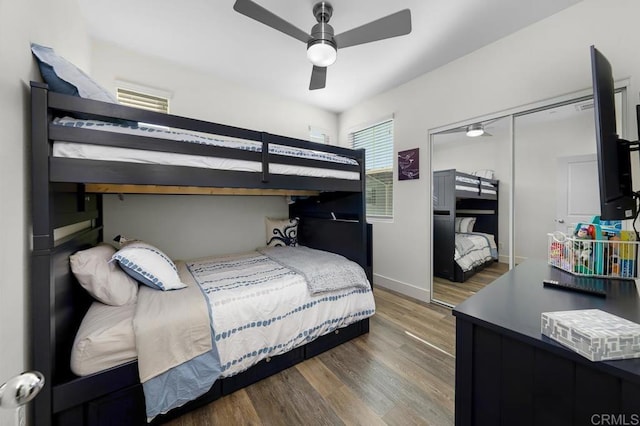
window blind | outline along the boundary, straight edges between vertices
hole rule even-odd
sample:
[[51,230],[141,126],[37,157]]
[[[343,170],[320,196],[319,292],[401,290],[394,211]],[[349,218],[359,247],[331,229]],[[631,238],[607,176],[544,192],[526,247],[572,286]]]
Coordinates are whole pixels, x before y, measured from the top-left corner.
[[117,90],[117,99],[120,104],[152,111],[167,113],[169,112],[169,100],[166,98],[150,95],[127,89],[119,88]]
[[351,133],[349,138],[354,149],[365,149],[366,181],[366,204],[367,216],[391,218],[393,214],[393,120],[391,119]]

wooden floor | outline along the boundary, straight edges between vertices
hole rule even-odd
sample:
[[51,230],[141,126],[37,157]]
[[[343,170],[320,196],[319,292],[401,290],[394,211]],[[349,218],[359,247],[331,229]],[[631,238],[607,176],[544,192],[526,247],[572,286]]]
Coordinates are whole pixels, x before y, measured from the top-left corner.
[[433,277],[433,298],[437,300],[448,304],[454,306],[460,303],[483,288],[487,285],[495,280],[508,271],[508,264],[504,263],[496,262],[478,272],[462,283],[454,282],[438,277]]
[[377,312],[370,320],[370,332],[333,349],[183,416],[167,424],[174,426],[239,425],[439,425],[452,425],[454,421],[455,322],[450,310],[437,305],[419,302],[377,287],[374,291]]

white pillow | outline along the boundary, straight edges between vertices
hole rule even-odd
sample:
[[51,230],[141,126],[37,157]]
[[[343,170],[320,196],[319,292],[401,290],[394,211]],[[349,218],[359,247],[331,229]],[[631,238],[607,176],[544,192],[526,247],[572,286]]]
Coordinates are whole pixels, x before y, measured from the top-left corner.
[[470,233],[473,232],[474,224],[475,226],[476,218],[474,217],[465,217],[461,219],[460,228],[460,232],[466,233]]
[[187,287],[180,279],[178,275],[176,266],[170,258],[159,249],[147,243],[139,241],[135,241],[127,244],[112,256],[112,260],[118,262],[123,270],[132,277],[141,283],[155,289],[164,290],[173,290]]
[[111,245],[102,243],[89,249],[77,252],[70,256],[70,264],[72,271],[79,282],[96,300],[109,305],[118,306],[136,303],[138,288],[137,282],[124,272],[115,264],[109,262],[116,251]]
[[483,170],[479,170],[472,172],[472,175],[487,179],[494,179],[494,170],[488,169],[481,169]]
[[473,232],[474,226],[476,222],[477,218],[475,217],[455,217],[454,231],[458,233],[469,233]]

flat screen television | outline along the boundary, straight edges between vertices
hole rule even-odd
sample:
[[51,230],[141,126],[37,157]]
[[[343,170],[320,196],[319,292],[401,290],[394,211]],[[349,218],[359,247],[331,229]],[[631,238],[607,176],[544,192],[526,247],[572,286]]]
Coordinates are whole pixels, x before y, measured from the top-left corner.
[[632,186],[631,165],[631,143],[618,137],[616,126],[616,117],[612,68],[606,57],[593,46],[590,47],[594,100],[597,162],[598,166],[601,216],[602,220],[617,220],[634,219],[637,214],[637,205]]

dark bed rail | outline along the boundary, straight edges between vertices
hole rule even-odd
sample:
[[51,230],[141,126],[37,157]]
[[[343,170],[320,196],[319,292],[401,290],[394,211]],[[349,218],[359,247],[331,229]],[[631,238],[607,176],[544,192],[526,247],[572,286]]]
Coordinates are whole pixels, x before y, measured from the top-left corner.
[[[229,187],[361,192],[362,185],[358,181],[335,178],[330,179],[304,176],[289,179],[293,175],[285,175],[286,179],[278,178],[270,172],[270,164],[280,164],[346,171],[361,172],[364,162],[364,151],[299,140],[287,137],[184,117],[165,114],[50,92],[45,84],[31,82],[33,110],[46,111],[46,115],[40,112],[37,118],[48,117],[46,125],[41,121],[33,125],[36,139],[51,144],[53,140],[108,146],[252,161],[262,163],[262,172],[241,172],[252,177],[238,178],[240,172],[180,166],[151,167],[147,164],[100,161],[85,164],[92,166],[91,181],[79,172],[87,160],[75,160],[50,157],[49,160],[55,181],[68,182],[122,183],[124,178],[128,184],[182,185],[208,187],[228,187],[230,182],[241,182]],[[262,152],[169,140],[158,138],[55,125],[47,122],[54,117],[66,115],[108,121],[121,120],[146,123],[230,138],[262,143]],[[355,160],[358,164],[354,165],[268,153],[271,144],[341,155]],[[162,173],[161,181],[142,177],[148,173]]]
[[[136,413],[144,406],[137,378],[137,364],[129,363],[91,376],[77,377],[70,372],[69,357],[72,343],[83,316],[92,300],[77,282],[69,267],[69,255],[103,241],[102,194],[87,192],[87,183],[111,183],[131,185],[177,185],[195,187],[307,190],[322,192],[297,201],[290,206],[290,217],[301,216],[301,240],[312,246],[340,253],[366,267],[371,278],[371,235],[365,220],[364,188],[365,182],[364,151],[313,143],[255,131],[52,93],[45,84],[32,82],[32,160],[31,164],[33,244],[32,248],[30,300],[31,367],[44,373],[47,381],[41,395],[33,402],[33,421],[35,425],[104,424],[104,417],[119,424],[143,424],[144,413]],[[52,157],[52,140],[59,140],[157,150],[255,161],[263,163],[263,172],[228,171],[187,167],[63,158]],[[101,118],[130,120],[261,142],[263,153],[142,137],[51,125],[52,117],[64,115],[80,115]],[[369,330],[369,321],[365,319],[346,328],[339,334],[325,335],[293,354],[283,354],[284,361],[260,364],[233,378],[231,385],[224,381],[196,403],[200,404],[238,387],[238,382],[244,386]],[[360,180],[269,174],[269,166],[275,163],[292,164],[360,172]],[[269,143],[333,153],[356,159],[358,166],[268,154]],[[54,242],[54,229],[86,221],[89,227]],[[117,423],[118,415],[129,418],[126,423]],[[128,409],[137,410],[134,417],[129,417]],[[172,416],[185,411],[178,408]],[[334,216],[340,220],[326,220]]]

